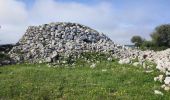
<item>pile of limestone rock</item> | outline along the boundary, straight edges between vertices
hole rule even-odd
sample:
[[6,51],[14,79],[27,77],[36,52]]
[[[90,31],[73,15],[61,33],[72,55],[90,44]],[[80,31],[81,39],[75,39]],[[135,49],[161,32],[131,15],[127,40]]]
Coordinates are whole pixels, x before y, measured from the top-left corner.
[[155,62],[157,66],[156,67],[159,71],[160,69],[161,74],[153,79],[156,81],[159,81],[163,83],[163,85],[161,87],[165,90],[170,90],[170,49],[166,49],[166,50],[155,52],[153,52],[153,51],[148,54],[152,56],[148,57],[149,59]]
[[45,24],[38,26],[30,26],[26,31],[24,35],[9,53],[10,57],[16,61],[17,62],[41,63],[44,62],[60,62],[58,61],[67,57],[72,57],[73,60],[78,55],[83,52],[98,52],[111,53],[112,55],[113,56],[118,58],[129,55],[129,53],[127,53],[128,48],[124,47],[125,46],[116,45],[112,40],[102,33],[100,33],[86,26],[75,23],[58,22],[56,23]]
[[[149,50],[143,51],[135,49],[133,50],[129,49],[128,51],[132,54],[131,55],[130,57],[121,58],[119,61],[120,64],[131,64],[135,66],[141,66],[145,69],[150,68],[150,66],[146,65],[146,63],[144,62],[148,61],[152,62],[156,64],[156,70],[157,68],[160,72],[160,75],[159,75],[153,79],[156,81],[158,81],[164,84],[161,87],[165,90],[170,90],[170,49],[168,49],[161,51],[157,51]],[[132,63],[133,59],[137,59],[137,62],[133,62]]]
[[147,60],[152,61],[156,64],[156,69],[158,69],[161,73],[160,75],[154,78],[155,81],[159,81],[165,84],[162,85],[162,89],[163,88],[166,90],[170,90],[170,49],[166,49],[166,50],[154,52],[155,51],[143,51],[143,54],[147,55],[147,59],[146,57]]
[[134,62],[133,65],[136,66],[141,65],[145,67],[146,67],[145,63],[143,63],[147,60],[152,61],[158,65],[155,67],[165,74],[162,74],[154,78],[154,80],[164,82],[164,85],[161,87],[166,90],[170,90],[170,49],[169,49],[162,51],[156,52],[148,50],[149,51],[141,51],[136,49],[132,49],[127,47],[115,44],[112,40],[102,33],[100,33],[95,30],[83,25],[75,23],[59,22],[55,23],[45,24],[42,25],[36,26],[30,26],[26,31],[24,35],[19,41],[12,49],[9,53],[10,57],[16,62],[42,63],[44,62],[53,63],[60,62],[60,61],[65,59],[66,58],[76,59],[81,53],[86,52],[95,52],[110,53],[111,56],[120,59],[119,63],[122,64],[127,63],[125,64],[132,63],[132,60],[137,58],[139,62]]

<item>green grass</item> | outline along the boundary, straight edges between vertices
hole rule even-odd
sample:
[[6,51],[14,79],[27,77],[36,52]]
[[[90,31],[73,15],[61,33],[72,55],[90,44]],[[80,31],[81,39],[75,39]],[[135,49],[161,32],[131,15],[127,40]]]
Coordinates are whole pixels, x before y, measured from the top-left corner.
[[[87,63],[80,65],[80,64],[73,66],[62,66],[54,68],[52,67],[48,68],[46,64],[25,64],[15,65],[0,67],[0,100],[58,100],[170,100],[170,93],[163,91],[164,95],[165,96],[155,95],[153,90],[157,89],[160,90],[160,83],[153,81],[153,78],[158,75],[157,71],[150,73],[145,73],[143,69],[139,68],[129,65],[120,65],[115,61],[110,62],[108,61],[104,61],[97,64],[96,68],[91,69]],[[101,71],[106,70],[108,71]]]

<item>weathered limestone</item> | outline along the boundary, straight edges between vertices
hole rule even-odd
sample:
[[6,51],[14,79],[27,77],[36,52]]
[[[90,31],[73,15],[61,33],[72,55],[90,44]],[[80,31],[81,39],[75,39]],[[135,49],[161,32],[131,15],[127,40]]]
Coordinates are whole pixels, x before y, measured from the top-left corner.
[[105,35],[102,33],[97,32],[97,31],[83,25],[82,25],[75,23],[67,23],[57,22],[59,23],[54,23],[46,24],[38,26],[30,26],[26,31],[24,35],[19,41],[16,46],[15,45],[9,53],[10,57],[16,61],[17,62],[24,62],[35,63],[42,62],[40,63],[47,62],[59,62],[57,61],[68,57],[73,57],[72,59],[78,55],[83,52],[100,52],[109,53],[113,54],[114,57],[118,58],[131,55],[127,52],[128,49],[119,45],[114,44],[111,39],[110,39]]

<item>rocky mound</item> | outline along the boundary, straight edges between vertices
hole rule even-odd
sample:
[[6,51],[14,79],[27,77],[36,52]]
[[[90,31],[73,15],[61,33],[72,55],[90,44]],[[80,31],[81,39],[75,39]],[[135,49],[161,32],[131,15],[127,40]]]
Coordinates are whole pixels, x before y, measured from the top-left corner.
[[19,41],[16,46],[14,46],[12,50],[9,53],[10,57],[16,61],[19,62],[28,62],[32,63],[43,62],[55,62],[63,57],[73,57],[83,52],[111,52],[112,54],[116,54],[117,56],[121,54],[120,51],[124,51],[126,49],[114,44],[111,39],[110,39],[105,35],[94,30],[86,26],[75,23],[67,23],[57,22],[59,23],[42,24],[44,25],[36,26],[31,26],[27,29],[25,34],[24,35]]

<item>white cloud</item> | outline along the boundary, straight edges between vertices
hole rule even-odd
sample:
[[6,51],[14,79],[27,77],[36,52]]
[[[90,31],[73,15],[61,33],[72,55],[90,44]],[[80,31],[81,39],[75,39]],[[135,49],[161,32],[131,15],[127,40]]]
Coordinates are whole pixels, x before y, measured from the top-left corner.
[[19,39],[20,37],[21,39],[22,34],[24,31],[27,24],[28,17],[27,12],[25,8],[25,4],[21,2],[18,2],[14,0],[0,0],[0,27],[1,25],[0,32],[0,41],[1,39],[0,43],[4,44],[5,43],[14,43],[18,41]]
[[[34,24],[48,23],[54,21],[64,21],[69,22],[67,21],[73,22],[77,22],[91,27],[101,32],[103,32],[109,36],[112,40],[118,43],[125,44],[130,43],[130,39],[135,33],[131,34],[133,33],[129,31],[134,31],[137,27],[136,28],[133,24],[129,24],[123,23],[120,21],[126,17],[128,17],[121,13],[119,15],[118,11],[108,2],[102,2],[96,5],[90,6],[74,2],[68,3],[58,2],[54,2],[54,0],[50,0],[46,1],[38,0],[35,4],[31,10],[30,15],[35,19],[32,19],[32,22],[37,22]],[[122,16],[126,16],[125,17],[121,18],[120,15]],[[134,18],[130,18],[128,19],[132,19]],[[129,18],[131,16],[130,14]]]
[[111,15],[113,14],[110,14],[111,10],[110,4],[106,3],[101,3],[97,5],[91,6],[86,5],[74,2],[69,3],[55,2],[54,1],[54,0],[43,1],[41,0],[37,0],[37,1],[31,10],[30,15],[34,18],[33,20],[37,22],[37,21],[41,23],[47,22],[45,23],[47,23],[51,21],[65,21],[78,22],[84,24],[94,24],[105,23],[110,20],[112,16]]
[[27,11],[25,9],[25,4],[21,2],[19,2],[12,0],[0,0],[0,24],[23,24],[23,22],[27,20],[28,14],[27,16]]
[[114,6],[114,4],[112,4],[108,1],[103,0],[102,2],[92,5],[82,4],[84,3],[72,2],[62,2],[51,0],[36,0],[34,4],[28,9],[26,9],[26,4],[20,0],[21,1],[13,0],[0,0],[0,25],[2,25],[2,29],[0,29],[0,43],[16,43],[19,39],[24,33],[27,26],[32,25],[39,25],[39,24],[62,21],[67,22],[74,22],[86,25],[91,27],[101,32],[103,32],[107,34],[112,40],[122,44],[125,44],[130,43],[130,38],[134,35],[138,34],[142,36],[148,37],[150,35],[146,34],[146,33],[150,32],[153,28],[153,24],[152,26],[146,26],[146,22],[151,19],[152,19],[152,15],[148,15],[152,10],[147,11],[147,7],[138,8],[128,7],[124,9],[119,9]]
[[17,26],[13,25],[3,25],[1,29],[0,30],[0,43],[4,44],[7,43],[16,43],[22,36],[25,31],[27,26],[25,25],[24,27],[24,23],[23,25],[15,25]]

